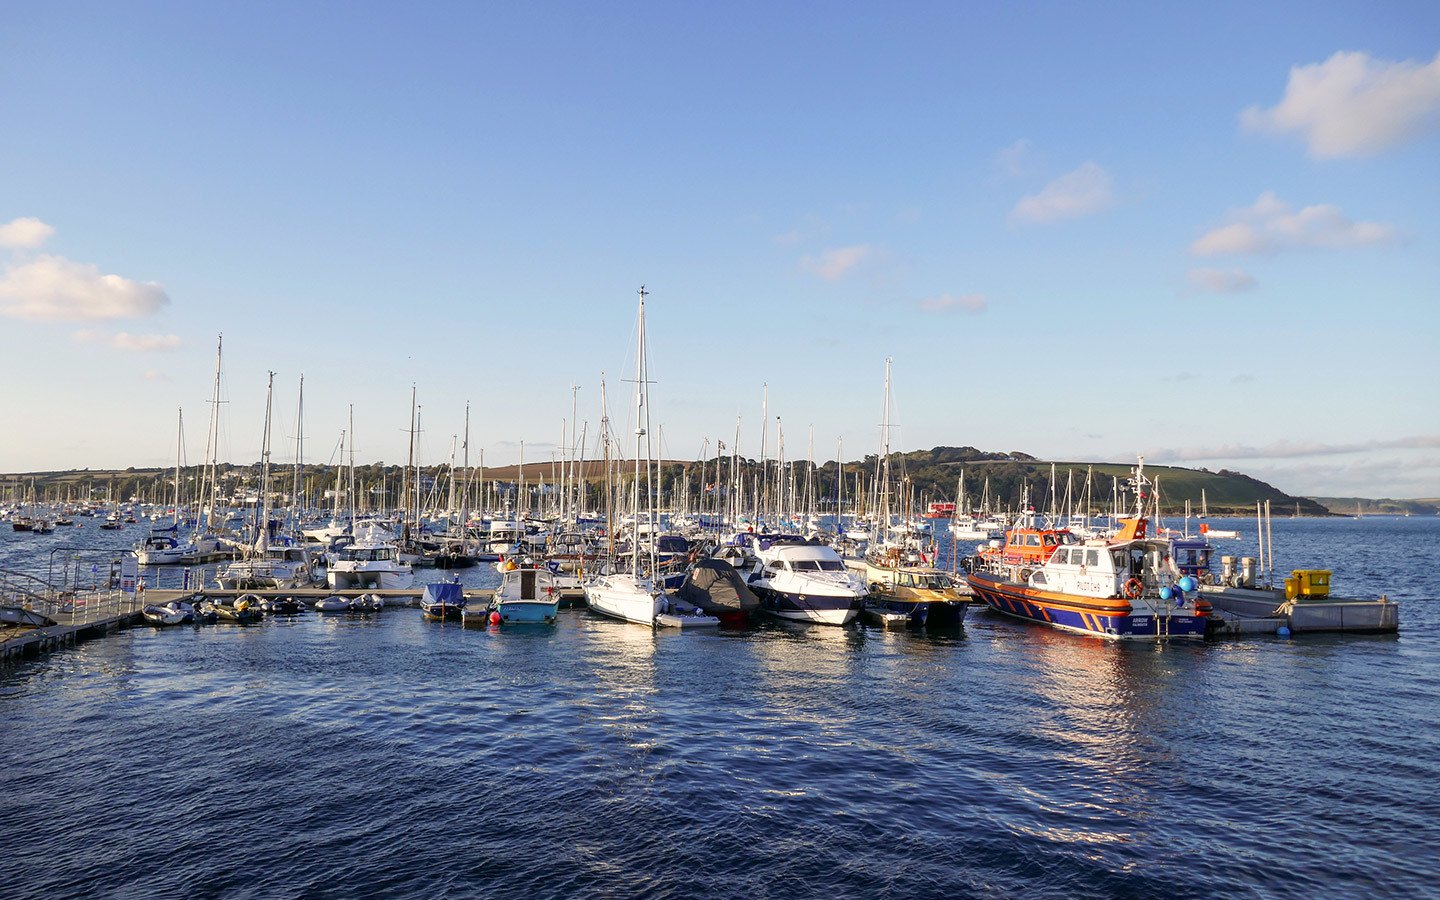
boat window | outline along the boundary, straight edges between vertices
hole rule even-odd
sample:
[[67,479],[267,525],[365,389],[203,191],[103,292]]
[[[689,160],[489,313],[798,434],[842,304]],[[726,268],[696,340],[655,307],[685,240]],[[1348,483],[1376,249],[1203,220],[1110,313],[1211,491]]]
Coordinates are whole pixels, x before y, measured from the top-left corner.
[[1043,542],[1045,546],[1055,546],[1058,542],[1056,536],[1052,534],[1045,534],[1043,537]]
[[1025,535],[1025,546],[1039,546],[1040,544],[1039,536],[1035,534]]
[[795,571],[818,571],[820,567],[817,560],[797,560],[790,564]]
[[1085,558],[1084,563],[1087,566],[1099,566],[1099,550],[1096,548],[1089,548],[1084,551]]
[[1042,585],[1047,583],[1046,577],[1043,571],[1036,571],[1031,577],[1031,583],[1035,585]]
[[842,571],[844,568],[843,563],[838,560],[819,560],[819,566],[822,571]]

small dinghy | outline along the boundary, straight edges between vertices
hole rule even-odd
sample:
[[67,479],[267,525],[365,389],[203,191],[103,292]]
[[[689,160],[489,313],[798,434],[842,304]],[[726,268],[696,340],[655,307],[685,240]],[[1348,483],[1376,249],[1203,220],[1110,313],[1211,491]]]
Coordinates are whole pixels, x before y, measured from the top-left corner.
[[491,617],[492,611],[488,606],[484,607],[478,606],[473,607],[467,606],[462,608],[461,615],[462,625],[466,627],[488,627],[499,622],[492,622]]
[[672,595],[666,598],[666,609],[656,616],[655,625],[663,627],[717,627],[722,623],[720,618],[709,614],[693,604]]
[[315,610],[321,612],[348,612],[351,608],[351,599],[337,595],[333,595],[315,601],[314,606]]
[[364,594],[350,600],[350,609],[354,612],[374,612],[379,611],[385,607],[385,600],[377,594]]
[[304,607],[295,597],[276,597],[262,600],[260,606],[263,611],[272,615],[295,615],[300,613]]
[[142,616],[148,624],[158,627],[171,626],[183,624],[186,620],[188,614],[168,606],[148,605],[141,609]]
[[893,627],[906,627],[910,622],[911,618],[910,614],[890,609],[878,602],[872,601],[867,601],[862,611],[865,618],[872,623],[886,628]]
[[212,608],[218,619],[243,624],[248,624],[260,621],[263,617],[263,613],[258,604],[260,599],[251,593],[237,599],[232,606],[217,604],[212,604]]

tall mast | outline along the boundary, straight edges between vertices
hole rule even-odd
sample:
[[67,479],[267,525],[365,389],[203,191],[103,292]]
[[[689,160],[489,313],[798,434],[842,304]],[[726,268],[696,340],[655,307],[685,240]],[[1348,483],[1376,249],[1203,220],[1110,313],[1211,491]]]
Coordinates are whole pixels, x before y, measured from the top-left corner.
[[257,532],[254,547],[262,556],[268,547],[268,531],[270,512],[270,486],[269,481],[271,446],[271,428],[273,381],[275,372],[267,372],[267,392],[263,435],[262,440],[262,466],[259,501],[257,505]]
[[181,459],[183,452],[183,409],[179,409],[178,413],[177,436],[177,450],[174,483],[174,506],[172,518],[172,523],[176,526],[177,536],[181,515],[180,511],[181,475]]
[[357,510],[358,497],[356,495],[355,448],[353,421],[353,404],[349,404],[349,434],[350,438],[349,449],[349,481],[348,496],[350,503],[350,531],[353,533]]
[[303,409],[303,391],[304,377],[302,372],[300,376],[296,418],[297,424],[296,447],[296,459],[291,493],[292,529],[295,535],[299,535],[302,506],[304,451]]
[[607,568],[613,570],[614,556],[614,522],[612,472],[610,421],[608,414],[607,392],[605,374],[602,370],[601,375],[601,388],[602,412],[599,437],[603,456],[603,477],[605,493],[604,499],[606,523],[607,557]]
[[881,431],[881,447],[880,456],[877,462],[877,486],[880,518],[878,543],[882,544],[888,537],[890,525],[890,507],[889,500],[890,478],[889,462],[890,442],[890,395],[892,359],[887,356],[885,375]]
[[462,461],[467,480],[465,488],[461,493],[461,502],[460,517],[461,527],[460,532],[463,547],[468,537],[469,493],[470,474],[468,453],[470,438],[470,404],[467,400],[465,412],[464,439],[462,446]]
[[409,444],[407,462],[402,479],[402,494],[405,503],[404,516],[402,523],[402,541],[408,543],[410,537],[411,515],[411,470],[414,464],[414,451],[416,420],[416,387],[412,382],[412,399],[409,429]]
[[[218,498],[218,442],[223,334],[217,336],[216,366],[212,394],[209,429],[207,435],[207,466],[201,487],[201,499],[206,505],[204,530],[208,533],[213,527],[214,508]],[[205,496],[207,486],[209,494]]]
[[[643,285],[639,290],[639,306],[637,330],[636,391],[637,404],[636,413],[634,470],[634,481],[632,493],[632,517],[635,523],[634,535],[632,541],[632,573],[638,577],[641,573],[640,560],[639,497],[641,454],[643,450],[642,439],[647,436],[647,411],[645,377],[645,334],[644,315],[646,291]],[[653,528],[647,528],[647,535],[653,540]],[[645,521],[650,525],[649,515]],[[646,467],[647,473],[649,468],[647,459]]]

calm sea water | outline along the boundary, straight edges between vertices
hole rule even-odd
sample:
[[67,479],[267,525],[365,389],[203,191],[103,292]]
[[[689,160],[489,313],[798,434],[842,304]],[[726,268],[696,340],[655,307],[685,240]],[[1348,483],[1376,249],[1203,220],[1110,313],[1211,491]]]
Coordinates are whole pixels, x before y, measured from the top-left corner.
[[[1196,645],[1115,644],[1059,633],[973,609],[964,629],[942,635],[770,624],[734,634],[657,632],[568,609],[555,627],[482,631],[425,623],[415,609],[363,617],[274,619],[255,627],[137,628],[0,671],[0,897],[605,897],[1216,896],[1434,896],[1440,881],[1440,789],[1433,770],[1440,757],[1440,519],[1277,520],[1277,568],[1334,567],[1337,593],[1386,594],[1403,602],[1400,636],[1263,637]],[[39,536],[0,535],[0,566],[30,565],[79,533]],[[130,534],[83,533],[86,541],[134,542]],[[1252,542],[1219,542],[1245,553]]]

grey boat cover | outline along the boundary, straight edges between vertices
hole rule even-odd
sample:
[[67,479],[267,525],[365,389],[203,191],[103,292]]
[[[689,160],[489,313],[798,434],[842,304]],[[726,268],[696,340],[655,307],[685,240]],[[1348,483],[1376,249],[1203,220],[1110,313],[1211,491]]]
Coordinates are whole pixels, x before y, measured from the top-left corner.
[[697,561],[676,593],[680,598],[693,604],[708,614],[715,614],[727,612],[743,612],[748,614],[758,609],[759,601],[755,594],[748,588],[733,566],[724,560],[707,558]]

